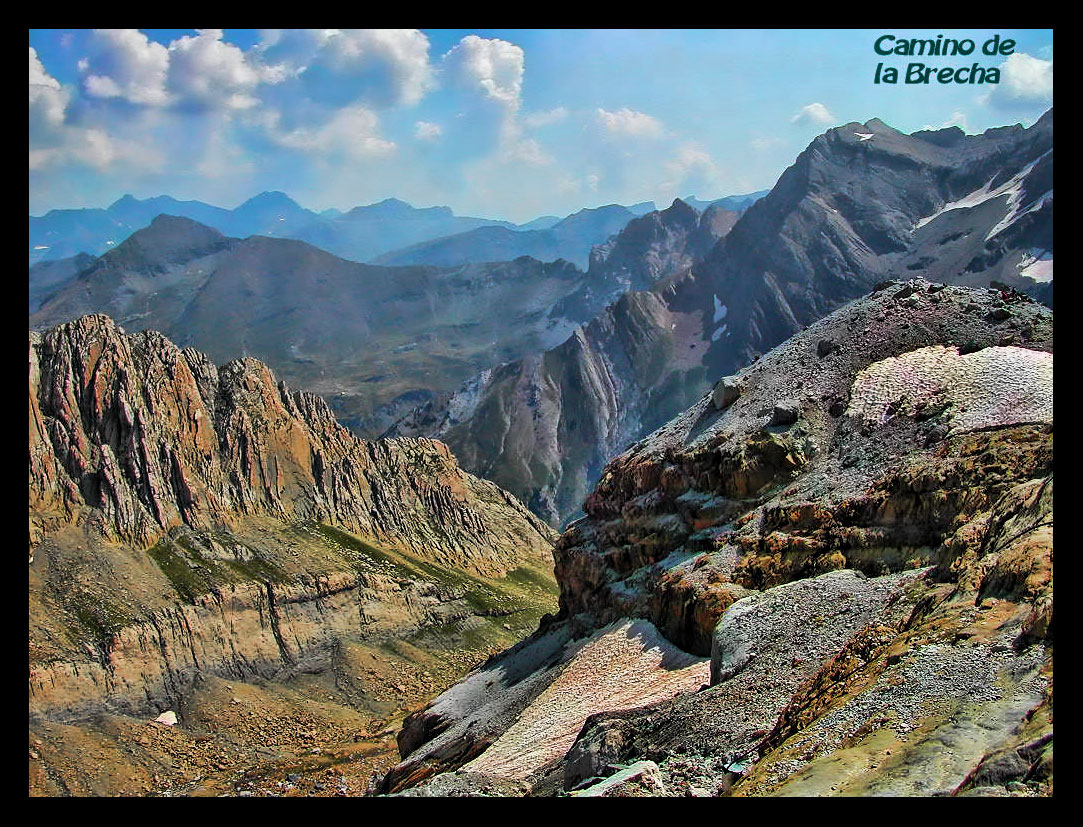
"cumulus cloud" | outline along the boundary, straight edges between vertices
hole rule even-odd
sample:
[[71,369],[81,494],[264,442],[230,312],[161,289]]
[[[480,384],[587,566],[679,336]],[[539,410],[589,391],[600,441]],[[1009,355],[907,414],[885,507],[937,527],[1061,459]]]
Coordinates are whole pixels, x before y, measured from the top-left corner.
[[1009,56],[1001,66],[1001,80],[988,95],[987,102],[1000,109],[1016,109],[1051,104],[1053,99],[1053,61],[1034,57],[1020,51]]
[[58,127],[63,123],[68,102],[68,93],[62,89],[60,83],[46,72],[34,48],[29,46],[29,86],[30,132],[32,143],[36,134],[41,134]]
[[278,145],[306,153],[335,154],[357,159],[386,155],[395,151],[397,145],[380,137],[378,117],[372,111],[360,106],[341,108],[326,122],[317,126],[307,126],[286,130],[270,129],[272,138]]
[[499,102],[514,112],[519,109],[525,61],[524,51],[518,46],[500,39],[487,39],[469,34],[443,56],[443,64],[453,82],[462,87],[479,91],[486,97]]
[[649,138],[660,137],[664,131],[661,121],[645,113],[634,111],[626,107],[613,113],[601,108],[596,109],[596,120],[606,133],[615,136]]
[[415,125],[415,138],[422,141],[430,142],[439,139],[442,134],[442,129],[438,124],[422,121],[418,121]]
[[261,81],[275,82],[282,77],[272,69],[261,70],[246,58],[241,49],[222,40],[223,32],[219,29],[199,29],[196,37],[184,36],[172,42],[169,47],[168,87],[178,100],[195,106],[222,107],[229,109],[245,109],[256,105],[258,101],[254,93]]
[[71,124],[69,117],[70,92],[45,70],[34,48],[29,48],[29,170],[36,171],[73,162],[99,169],[103,169],[121,159],[136,166],[153,167],[160,163],[161,155],[130,140],[113,138],[104,130],[93,125]]
[[421,31],[401,29],[323,29],[319,30],[268,30],[263,32],[261,42],[254,51],[268,71],[296,80],[310,99],[326,105],[336,107],[359,103],[376,108],[416,104],[434,85],[432,68],[429,62],[429,40]]
[[146,35],[134,29],[98,29],[91,34],[91,54],[79,63],[84,74],[83,85],[87,94],[94,98],[119,98],[134,104],[150,106],[166,106],[170,99],[166,86],[169,58],[168,50],[160,44],[149,40]]
[[836,121],[835,117],[827,108],[824,104],[818,102],[814,102],[805,106],[795,115],[791,119],[791,123],[799,125],[813,124],[820,125],[826,125],[834,123]]

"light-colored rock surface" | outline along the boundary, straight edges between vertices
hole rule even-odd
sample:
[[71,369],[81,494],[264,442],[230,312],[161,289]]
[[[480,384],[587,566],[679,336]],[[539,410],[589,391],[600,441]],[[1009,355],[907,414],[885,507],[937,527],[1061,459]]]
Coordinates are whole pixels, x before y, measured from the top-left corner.
[[621,770],[599,783],[572,794],[578,797],[610,797],[628,795],[635,797],[651,795],[664,795],[665,788],[658,771],[658,767],[653,761],[640,761]]
[[628,620],[599,630],[567,659],[559,675],[530,705],[507,731],[480,756],[465,766],[465,770],[521,780],[567,752],[589,715],[600,712],[644,706],[698,689],[704,684],[709,673],[708,661],[682,652],[663,638],[651,623],[641,620]]
[[496,658],[441,695],[429,707],[408,719],[398,741],[405,760],[384,779],[382,791],[394,792],[445,770],[461,768],[467,773],[524,781],[545,765],[562,757],[575,739],[588,716],[597,712],[634,708],[701,688],[709,678],[709,660],[684,653],[664,639],[649,621],[627,620],[609,625],[586,638],[571,640],[566,624],[528,640]]
[[869,424],[881,425],[893,415],[912,416],[924,409],[947,405],[944,414],[952,433],[1031,422],[1053,422],[1053,354],[1016,347],[991,347],[967,354],[960,354],[958,349],[938,345],[919,349],[874,363],[861,371],[855,379],[847,413]]

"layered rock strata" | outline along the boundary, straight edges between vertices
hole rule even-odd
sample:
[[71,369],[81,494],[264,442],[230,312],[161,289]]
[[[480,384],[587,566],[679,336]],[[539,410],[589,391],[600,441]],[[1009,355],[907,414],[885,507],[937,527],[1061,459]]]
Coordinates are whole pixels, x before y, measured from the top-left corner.
[[[32,716],[74,719],[104,708],[119,712],[154,711],[177,701],[201,672],[237,679],[280,679],[333,666],[349,639],[400,637],[443,624],[474,628],[517,613],[536,618],[550,580],[552,532],[511,495],[460,470],[444,444],[422,438],[366,442],[349,434],[319,397],[289,389],[252,358],[217,367],[204,356],[149,331],[128,335],[106,316],[89,316],[41,334],[31,333],[29,351],[30,699]],[[514,631],[496,635],[511,643]]]

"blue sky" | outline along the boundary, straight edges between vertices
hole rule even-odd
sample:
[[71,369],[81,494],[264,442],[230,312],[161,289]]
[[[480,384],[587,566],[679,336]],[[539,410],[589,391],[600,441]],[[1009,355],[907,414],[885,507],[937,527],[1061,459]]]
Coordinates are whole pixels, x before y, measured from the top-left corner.
[[[264,190],[283,190],[309,209],[345,208],[397,196],[417,206],[449,205],[456,213],[524,221],[543,214],[565,215],[583,207],[653,200],[661,206],[684,194],[706,199],[770,188],[812,138],[834,125],[878,117],[904,132],[955,124],[971,133],[1010,123],[1032,124],[1052,103],[1052,30],[155,30],[30,30],[29,209],[35,216],[52,208],[105,206],[127,192],[143,198],[163,194],[231,207]],[[874,85],[877,62],[904,69],[913,60],[931,65],[1001,67],[999,85]],[[872,47],[883,33],[905,38],[970,38],[979,46],[970,57],[880,57]],[[994,34],[1015,40],[1014,55],[991,57],[980,54],[981,44]]]

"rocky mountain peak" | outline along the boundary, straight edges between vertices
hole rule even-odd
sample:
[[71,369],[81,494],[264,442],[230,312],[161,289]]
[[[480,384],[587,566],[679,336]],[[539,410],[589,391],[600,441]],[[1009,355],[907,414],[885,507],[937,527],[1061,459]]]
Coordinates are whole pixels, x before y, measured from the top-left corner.
[[296,202],[286,194],[280,191],[265,191],[243,202],[238,209],[286,209],[291,211],[303,209]]
[[162,214],[154,218],[149,226],[134,233],[112,250],[101,257],[100,262],[118,269],[131,269],[151,274],[164,271],[169,265],[183,262],[224,249],[230,244],[230,240],[214,229],[191,219]]

